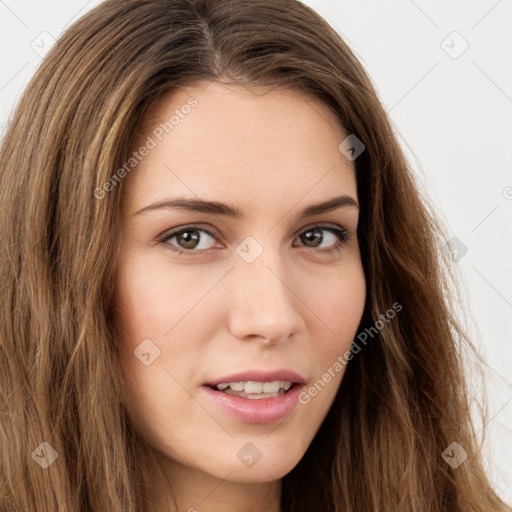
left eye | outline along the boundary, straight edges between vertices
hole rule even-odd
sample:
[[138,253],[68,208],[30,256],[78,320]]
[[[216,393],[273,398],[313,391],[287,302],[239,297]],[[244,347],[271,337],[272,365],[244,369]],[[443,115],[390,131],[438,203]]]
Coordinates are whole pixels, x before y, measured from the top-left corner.
[[[311,242],[314,244],[324,242],[326,237],[321,232],[325,232],[329,233],[327,240],[331,239],[332,244],[328,244],[329,248],[328,250],[333,250],[347,242],[349,238],[349,232],[342,228],[326,226],[314,226],[301,233],[299,237],[302,241]],[[314,248],[320,247],[318,245],[311,246]]]
[[[169,245],[171,249],[181,254],[192,255],[211,249],[212,245],[208,246],[208,240],[204,241],[200,239],[205,237],[210,239],[210,243],[215,241],[215,236],[207,230],[199,227],[191,226],[165,233],[157,242]],[[305,230],[298,235],[303,247],[308,247],[314,249],[320,249],[321,252],[330,252],[341,248],[350,239],[350,233],[345,229],[338,226],[314,226]],[[322,248],[321,245],[326,240],[328,243],[326,248]],[[325,232],[330,234],[326,237],[323,233]],[[173,239],[177,239],[174,244]]]

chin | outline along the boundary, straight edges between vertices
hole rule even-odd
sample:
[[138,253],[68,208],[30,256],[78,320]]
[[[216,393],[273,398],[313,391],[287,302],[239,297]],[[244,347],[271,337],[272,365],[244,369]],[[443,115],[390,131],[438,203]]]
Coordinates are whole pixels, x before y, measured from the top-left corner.
[[214,460],[215,467],[209,468],[218,478],[225,478],[229,474],[228,480],[235,482],[252,483],[265,483],[280,479],[290,472],[300,461],[307,447],[302,451],[297,449],[297,442],[292,450],[289,442],[283,443],[282,447],[273,445],[268,439],[259,441],[256,439],[252,441],[236,442],[237,449],[233,451],[227,450],[221,455],[215,456]]

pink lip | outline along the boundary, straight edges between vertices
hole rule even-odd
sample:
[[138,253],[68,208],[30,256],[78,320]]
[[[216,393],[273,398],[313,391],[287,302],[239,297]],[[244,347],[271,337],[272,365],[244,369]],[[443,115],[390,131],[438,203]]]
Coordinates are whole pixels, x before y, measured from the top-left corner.
[[[203,385],[203,389],[208,399],[218,406],[237,420],[247,423],[256,424],[267,424],[277,422],[283,419],[292,412],[297,404],[299,395],[304,388],[304,384],[295,384],[289,391],[275,398],[253,399],[246,398],[221,392],[214,389],[208,385]],[[232,375],[226,382],[254,380],[258,381],[261,379],[253,377],[249,380],[246,374],[244,374],[243,379],[233,379]],[[268,380],[292,380],[288,374],[286,379],[272,377]]]
[[213,380],[204,384],[207,386],[215,386],[221,383],[254,381],[259,382],[270,382],[278,380],[287,381],[298,384],[305,384],[305,378],[291,370],[285,369],[281,369],[273,371],[267,371],[254,369],[234,374]]

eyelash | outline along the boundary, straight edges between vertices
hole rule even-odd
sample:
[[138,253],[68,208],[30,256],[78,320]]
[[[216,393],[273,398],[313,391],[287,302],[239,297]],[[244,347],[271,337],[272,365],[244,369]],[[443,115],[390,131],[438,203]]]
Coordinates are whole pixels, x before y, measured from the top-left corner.
[[[196,231],[205,233],[212,238],[215,239],[215,235],[208,230],[198,226],[190,225],[185,227],[165,233],[157,239],[157,243],[165,244],[169,246],[171,250],[185,256],[193,256],[207,251],[207,249],[196,250],[192,249],[184,249],[168,243],[174,237],[184,232],[191,231]],[[331,247],[327,249],[321,249],[311,248],[323,254],[328,255],[338,253],[351,238],[351,233],[346,229],[339,227],[335,227],[328,225],[314,225],[299,233],[299,236],[309,231],[317,230],[318,229],[328,231],[338,237],[337,242]],[[300,246],[304,248],[308,246]]]

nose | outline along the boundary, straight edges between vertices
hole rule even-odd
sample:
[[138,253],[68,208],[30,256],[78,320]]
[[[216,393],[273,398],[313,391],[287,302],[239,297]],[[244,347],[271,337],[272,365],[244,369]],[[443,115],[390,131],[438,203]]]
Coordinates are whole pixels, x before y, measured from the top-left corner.
[[235,267],[231,273],[229,286],[230,290],[230,312],[229,325],[231,333],[239,339],[244,340],[257,339],[266,345],[271,345],[286,342],[299,332],[302,324],[302,318],[298,309],[301,303],[300,295],[291,282],[290,272],[286,272],[285,267],[279,257],[269,257],[270,249],[266,249],[261,256],[250,264],[241,259],[235,263]]

